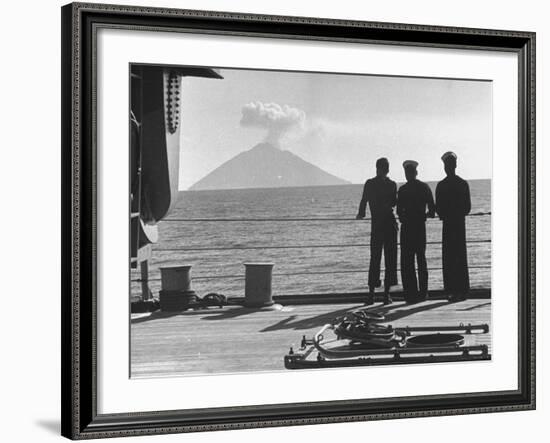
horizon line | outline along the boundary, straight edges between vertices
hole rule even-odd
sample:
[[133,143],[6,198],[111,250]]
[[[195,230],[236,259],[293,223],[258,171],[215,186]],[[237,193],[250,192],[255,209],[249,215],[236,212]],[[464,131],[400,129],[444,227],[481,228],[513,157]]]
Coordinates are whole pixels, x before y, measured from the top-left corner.
[[[365,182],[358,183],[350,182],[345,184],[319,185],[293,186],[285,186],[263,187],[232,188],[201,189],[192,190],[188,188],[186,189],[178,189],[178,192],[191,192],[214,191],[230,191],[249,190],[272,189],[279,189],[302,188],[327,187],[348,186],[363,186]],[[460,177],[466,181],[470,181],[493,180],[489,177],[481,178],[468,178]],[[444,178],[433,180],[419,180],[427,183],[438,182],[444,179]],[[407,181],[400,181],[394,180],[398,184],[403,184]]]

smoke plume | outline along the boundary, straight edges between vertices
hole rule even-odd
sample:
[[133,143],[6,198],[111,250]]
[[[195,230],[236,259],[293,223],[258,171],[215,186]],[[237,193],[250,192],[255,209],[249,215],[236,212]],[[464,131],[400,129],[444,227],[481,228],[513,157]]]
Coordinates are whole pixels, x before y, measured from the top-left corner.
[[303,129],[306,115],[304,111],[287,105],[282,106],[276,103],[251,102],[243,106],[242,111],[242,117],[240,123],[242,127],[253,127],[266,129],[267,133],[264,141],[273,145],[279,147],[283,138],[291,132]]

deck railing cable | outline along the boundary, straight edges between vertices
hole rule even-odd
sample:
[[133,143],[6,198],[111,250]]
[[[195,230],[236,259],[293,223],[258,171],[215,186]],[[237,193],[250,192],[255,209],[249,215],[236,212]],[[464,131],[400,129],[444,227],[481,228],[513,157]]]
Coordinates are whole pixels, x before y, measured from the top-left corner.
[[[322,221],[357,222],[358,220],[353,217],[308,217],[298,218],[294,217],[264,218],[260,217],[254,218],[241,218],[238,217],[234,218],[170,218],[164,219],[160,222],[313,222]],[[490,212],[477,212],[466,215],[469,217],[474,217],[487,216],[493,214]],[[372,218],[365,218],[361,221],[370,221]],[[437,217],[433,219],[429,219],[426,221],[437,220]]]
[[[356,243],[354,244],[328,244],[296,245],[262,245],[219,247],[154,247],[154,251],[159,252],[193,252],[216,251],[253,250],[268,249],[308,249],[331,248],[352,248],[359,247],[366,248],[370,247],[370,243]],[[163,220],[163,222],[267,222],[271,221],[276,222],[315,222],[319,221],[324,222],[329,221],[352,222],[357,222],[356,218],[286,218],[171,218]],[[369,269],[355,269],[351,270],[318,271],[274,273],[272,277],[283,277],[317,275],[367,273]],[[243,279],[246,277],[242,274],[232,274],[228,275],[198,275],[193,277],[193,280],[236,279]],[[467,244],[484,243],[491,243],[491,239],[472,239],[466,241]],[[467,215],[471,217],[490,216],[492,212],[478,212]],[[468,267],[470,269],[490,269],[491,265],[476,265]],[[442,241],[427,241],[426,245],[433,245],[442,244]],[[428,271],[442,271],[442,267],[428,268]],[[148,278],[148,281],[161,281],[160,277]],[[141,278],[131,279],[131,282],[143,282]],[[366,222],[371,219],[365,218]],[[381,269],[382,273],[386,269]],[[399,272],[400,268],[395,270]]]
[[[370,247],[370,243],[357,243],[353,244],[323,244],[301,245],[271,245],[243,246],[221,247],[196,247],[198,248],[188,247],[160,248],[154,248],[155,251],[164,252],[175,252],[180,251],[189,252],[212,251],[223,251],[246,250],[273,249],[295,249],[338,248]],[[476,243],[491,243],[491,240],[468,240],[467,244]],[[432,245],[441,244],[441,241],[431,241],[425,243],[428,245]],[[401,243],[397,243],[398,247]]]
[[[279,273],[273,273],[272,276],[275,277],[302,276],[312,275],[339,274],[367,273],[369,269],[357,269],[355,270],[327,271],[313,271],[301,272]],[[203,275],[193,276],[193,280],[202,280],[225,279],[245,279],[245,274],[232,274],[230,275],[213,275],[207,276]],[[469,269],[490,269],[491,265],[476,265],[474,266],[469,266]],[[442,267],[438,267],[434,268],[428,268],[427,271],[433,271],[442,270]],[[161,281],[160,277],[150,278],[147,281]],[[137,278],[139,279],[132,279],[131,282],[141,282],[144,280]],[[385,269],[381,269],[381,272],[385,272]],[[399,268],[395,271],[400,272]]]

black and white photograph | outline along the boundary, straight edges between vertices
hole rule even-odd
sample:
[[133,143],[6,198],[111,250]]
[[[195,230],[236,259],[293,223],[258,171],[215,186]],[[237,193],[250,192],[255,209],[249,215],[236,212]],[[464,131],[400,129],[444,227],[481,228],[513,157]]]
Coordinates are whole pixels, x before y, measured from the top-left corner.
[[[141,6],[75,3],[61,9],[61,203],[61,434],[72,439],[199,433],[207,440],[226,430],[229,439],[316,440],[352,439],[363,432],[372,439],[487,440],[508,436],[521,441],[525,429],[537,428],[527,412],[536,408],[537,333],[536,316],[536,198],[537,183],[545,176],[536,177],[536,86],[535,27],[514,18],[528,16],[516,7],[509,22],[478,4],[461,23],[462,7],[451,11],[455,21],[431,15],[433,7],[414,17],[418,4],[392,16],[376,15],[374,4],[348,16],[340,3],[331,10],[294,3],[260,13],[224,9],[218,5],[210,10],[146,5]],[[34,338],[45,329],[16,316]],[[37,215],[49,213],[44,199],[29,219],[36,231]],[[29,277],[29,250],[21,249],[26,258],[16,261]],[[42,310],[35,310],[47,322],[58,324]],[[300,435],[286,427],[305,429]]]
[[130,192],[130,378],[142,378],[413,364],[492,360],[491,346],[493,85],[489,79],[418,77],[131,63],[129,70]]
[[95,0],[71,3],[64,0],[6,2],[2,32],[2,228],[2,441],[9,443],[54,443],[77,440],[134,441],[140,443],[393,443],[539,443],[549,439],[550,385],[543,378],[549,367],[550,280],[544,270],[550,262],[550,179],[550,138],[547,134],[550,104],[550,11],[545,2],[398,0],[383,2],[291,0]]

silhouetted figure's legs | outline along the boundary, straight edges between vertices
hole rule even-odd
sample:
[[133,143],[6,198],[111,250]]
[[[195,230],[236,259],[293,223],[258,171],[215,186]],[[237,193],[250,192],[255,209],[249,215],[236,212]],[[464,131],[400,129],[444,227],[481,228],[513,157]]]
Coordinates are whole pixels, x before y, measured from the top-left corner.
[[[421,223],[408,223],[402,224],[401,231],[401,271],[404,294],[405,301],[409,303],[421,301],[427,297],[428,291],[428,276],[427,263],[425,254],[426,246],[426,229],[425,225],[422,221]],[[416,265],[418,268],[418,281],[417,276]]]
[[467,257],[465,222],[464,217],[452,219],[446,219],[443,223],[443,255],[443,275],[445,291],[454,297],[465,298],[469,291],[470,286],[469,281],[469,275]]
[[419,279],[418,297],[421,299],[426,299],[428,292],[428,274],[426,257],[425,253],[426,249],[426,227],[424,223],[423,223],[417,227],[416,244],[416,249],[418,269],[418,281]]
[[387,226],[385,231],[384,246],[385,271],[384,280],[384,304],[389,304],[393,302],[389,294],[391,286],[397,285],[397,225],[394,221],[391,225]]
[[407,224],[401,224],[401,233],[400,237],[401,243],[401,273],[404,297],[407,302],[413,301],[417,296],[417,281],[415,267],[414,229]]
[[371,225],[370,248],[370,256],[368,280],[369,294],[365,304],[369,305],[374,303],[374,298],[375,288],[380,286],[380,266],[382,251],[384,244],[384,228],[378,223],[374,223]]
[[383,246],[384,246],[384,227],[377,224],[373,224],[371,229],[370,246],[370,257],[369,270],[368,283],[369,289],[373,289],[381,285],[380,278],[380,266]]
[[427,264],[425,255],[425,251],[419,250],[417,254],[418,270],[419,290],[418,295],[420,299],[426,299],[428,292],[428,277]]

